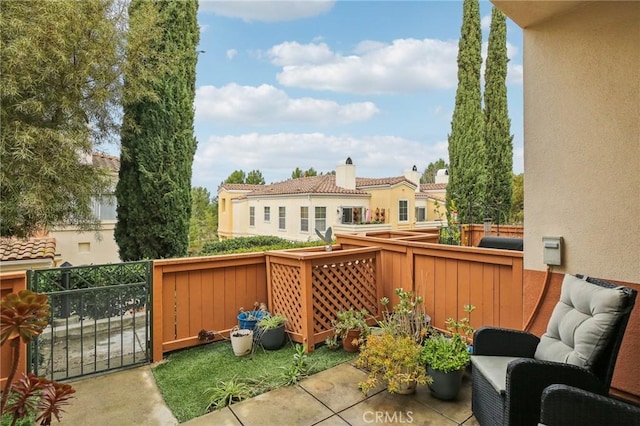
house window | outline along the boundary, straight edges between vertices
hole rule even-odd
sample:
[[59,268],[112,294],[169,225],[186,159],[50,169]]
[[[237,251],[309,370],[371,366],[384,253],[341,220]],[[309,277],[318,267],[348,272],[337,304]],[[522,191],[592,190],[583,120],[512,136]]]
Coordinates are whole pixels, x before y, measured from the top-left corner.
[[315,207],[315,228],[319,231],[323,232],[327,229],[326,216],[326,207]]
[[270,222],[270,207],[266,206],[264,208],[264,222]]
[[416,221],[417,222],[425,222],[426,220],[426,208],[424,207],[416,207],[415,211]]
[[300,207],[300,230],[303,232],[308,232],[309,230],[309,208],[307,207]]
[[255,226],[255,207],[251,206],[250,208],[249,206],[249,226]]
[[95,216],[101,221],[115,221],[117,218],[116,208],[117,204],[115,194],[108,194],[96,199],[94,199],[92,205],[92,211]]
[[279,229],[281,230],[285,230],[286,228],[286,207],[279,207]]
[[398,207],[399,205],[398,218],[399,222],[404,222],[408,221],[408,200],[399,200],[399,202]]
[[364,212],[364,208],[360,207],[342,207],[342,219],[341,224],[357,224],[363,221]]

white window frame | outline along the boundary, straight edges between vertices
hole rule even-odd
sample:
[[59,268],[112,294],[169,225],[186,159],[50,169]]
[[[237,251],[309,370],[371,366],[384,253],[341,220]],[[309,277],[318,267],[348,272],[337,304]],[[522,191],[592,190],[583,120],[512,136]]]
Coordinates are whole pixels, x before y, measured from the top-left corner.
[[[316,206],[314,209],[314,225],[317,230],[321,232],[326,231],[327,227],[327,208],[324,206]],[[319,214],[320,211],[320,216]]]
[[265,223],[269,223],[270,221],[270,206],[265,206],[263,210],[264,217],[264,221]]
[[251,227],[255,227],[255,208],[254,206],[250,206],[249,209],[249,226]]
[[278,229],[281,230],[286,230],[286,207],[282,206],[281,206],[279,207],[278,208]]
[[300,209],[300,232],[309,232],[309,207],[307,206],[301,206]]
[[[409,200],[407,199],[399,199],[398,202],[398,222],[401,223],[405,223],[409,221]],[[401,217],[403,217],[403,209],[406,216],[405,220]],[[406,203],[405,207],[403,208],[402,204],[403,204]]]
[[[421,206],[417,206],[415,209],[415,214],[416,222],[425,222],[427,221],[426,208],[427,207]],[[420,217],[422,214],[423,220],[420,220]]]

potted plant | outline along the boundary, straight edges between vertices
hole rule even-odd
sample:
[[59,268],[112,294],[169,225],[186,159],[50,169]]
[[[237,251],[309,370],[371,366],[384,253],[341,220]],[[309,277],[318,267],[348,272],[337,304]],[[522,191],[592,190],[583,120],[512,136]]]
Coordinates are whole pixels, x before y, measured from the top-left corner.
[[416,296],[402,288],[396,288],[394,293],[398,296],[399,302],[389,311],[388,309],[389,299],[385,297],[381,299],[381,304],[384,306],[383,319],[377,323],[383,330],[387,330],[393,334],[412,337],[417,344],[422,344],[429,332],[430,316],[426,314],[422,304],[423,300],[420,296]]
[[360,388],[365,394],[381,383],[387,383],[387,389],[390,393],[409,394],[414,392],[418,384],[429,383],[431,379],[427,376],[424,366],[420,360],[421,346],[410,336],[394,334],[385,329],[382,333],[369,336],[363,346],[356,362],[357,367],[368,369],[367,380],[358,384]]
[[357,312],[353,307],[348,310],[344,310],[337,313],[336,319],[331,322],[335,329],[334,334],[342,339],[343,349],[348,352],[357,352],[360,342],[367,336],[369,331],[369,327],[367,323],[366,318],[369,314],[365,308]]
[[285,326],[287,319],[283,314],[274,314],[272,315],[268,315],[259,320],[257,324],[260,342],[264,349],[269,350],[276,350],[282,348],[286,341]]
[[254,305],[253,310],[245,311],[243,307],[239,308],[239,313],[237,317],[239,322],[239,328],[244,329],[253,330],[259,320],[268,315],[266,304],[262,303],[255,302]]
[[252,352],[253,342],[253,330],[247,329],[240,329],[235,327],[231,330],[230,337],[233,351],[236,356],[243,356],[247,355]]
[[[449,318],[446,322],[450,336],[442,333],[435,333],[426,340],[421,355],[421,360],[427,367],[427,373],[433,378],[433,382],[428,386],[433,396],[439,399],[448,400],[455,399],[460,391],[464,370],[470,362],[470,354],[467,339],[474,331],[469,324],[469,318],[464,318],[459,321]],[[464,310],[470,314],[475,308],[471,305],[465,305]]]

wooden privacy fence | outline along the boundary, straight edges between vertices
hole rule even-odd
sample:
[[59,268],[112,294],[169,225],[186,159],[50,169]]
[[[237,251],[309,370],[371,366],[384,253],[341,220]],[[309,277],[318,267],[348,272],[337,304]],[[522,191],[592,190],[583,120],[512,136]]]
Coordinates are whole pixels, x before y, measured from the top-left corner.
[[[0,298],[11,293],[16,293],[27,288],[27,280],[25,271],[5,273],[0,274]],[[5,343],[0,350],[0,388],[3,387],[7,379],[13,361],[12,352],[9,343]],[[16,377],[19,377],[21,373],[26,372],[26,345],[21,344],[20,361]]]
[[480,224],[473,224],[470,226],[466,224],[462,226],[461,242],[462,240],[466,246],[472,246],[476,247],[484,236],[496,236],[516,238],[524,238],[524,229],[522,226],[508,225],[502,225],[492,224],[490,232],[486,234],[484,225]]
[[433,326],[442,329],[446,328],[445,320],[450,317],[460,319],[468,315],[463,310],[464,305],[471,304],[477,307],[470,317],[471,325],[476,328],[483,325],[487,325],[522,329],[524,323],[523,300],[523,253],[514,251],[455,246],[427,243],[420,243],[399,239],[387,239],[365,236],[345,235],[339,234],[338,238],[343,248],[351,248],[375,245],[381,247],[382,267],[380,287],[384,296],[389,297],[394,304],[398,301],[394,293],[395,288],[401,287],[423,297],[426,311],[431,317]]
[[267,288],[265,254],[261,252],[206,257],[158,260],[153,263],[153,362],[161,361],[164,352],[202,344],[198,339],[198,332],[203,329],[227,336],[232,328],[238,324],[237,316],[239,308],[252,309],[255,302],[267,302]]
[[284,314],[288,319],[287,328],[293,341],[306,345],[308,351],[312,351],[315,344],[322,342],[333,333],[331,323],[339,311],[351,308],[358,310],[366,309],[373,316],[378,317],[380,312],[379,300],[382,296],[381,289],[377,284],[380,280],[381,267],[380,247],[368,247],[349,250],[337,249],[330,252],[302,250],[274,251],[267,253],[267,265],[269,304],[272,311]]

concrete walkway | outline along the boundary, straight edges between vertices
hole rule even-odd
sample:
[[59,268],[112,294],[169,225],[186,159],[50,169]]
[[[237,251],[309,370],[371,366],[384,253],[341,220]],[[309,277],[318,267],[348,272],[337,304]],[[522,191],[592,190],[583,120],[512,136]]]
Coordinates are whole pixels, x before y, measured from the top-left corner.
[[[211,425],[250,426],[254,425],[265,426],[318,426],[383,424],[478,425],[471,412],[471,391],[469,381],[466,377],[458,400],[445,402],[433,398],[426,387],[419,387],[415,394],[410,396],[390,394],[383,387],[365,396],[359,390],[356,384],[364,379],[366,374],[349,363],[345,363],[314,375],[302,381],[296,386],[285,387],[277,389],[192,420],[184,424],[192,426]],[[119,426],[132,425],[177,425],[177,421],[165,404],[157,387],[149,366],[79,380],[72,383],[77,392],[75,400],[67,407],[62,423],[66,425]]]

